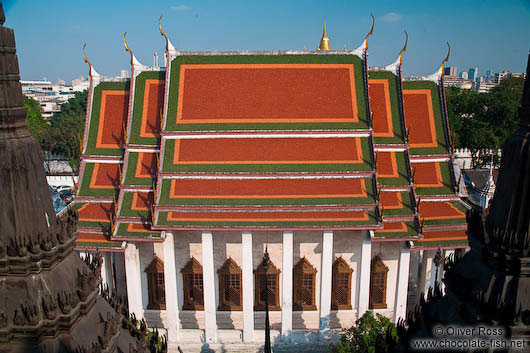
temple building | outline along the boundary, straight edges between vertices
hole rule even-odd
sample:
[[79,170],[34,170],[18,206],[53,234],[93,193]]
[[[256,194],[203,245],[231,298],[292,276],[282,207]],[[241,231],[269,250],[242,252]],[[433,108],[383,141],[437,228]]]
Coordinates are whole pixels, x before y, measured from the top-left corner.
[[[127,295],[130,312],[145,318],[149,326],[167,330],[170,347],[180,345],[190,351],[207,343],[213,350],[223,344],[259,347],[264,339],[264,296],[268,293],[273,345],[329,342],[340,329],[352,326],[368,309],[396,320],[406,316],[408,302],[415,302],[440,272],[433,260],[437,248],[446,256],[467,246],[465,207],[460,201],[452,167],[453,152],[448,123],[443,85],[443,64],[434,75],[403,80],[400,63],[406,44],[395,62],[385,67],[368,67],[368,41],[373,28],[356,50],[331,50],[326,28],[317,51],[177,51],[159,26],[166,45],[166,67],[146,67],[139,62],[123,38],[131,59],[131,79],[108,79],[98,74],[89,60],[90,80],[86,126],[83,139],[80,177],[73,208],[79,212],[78,251],[99,251],[104,254],[103,278],[120,293]],[[266,247],[272,261],[266,272],[260,264]]]

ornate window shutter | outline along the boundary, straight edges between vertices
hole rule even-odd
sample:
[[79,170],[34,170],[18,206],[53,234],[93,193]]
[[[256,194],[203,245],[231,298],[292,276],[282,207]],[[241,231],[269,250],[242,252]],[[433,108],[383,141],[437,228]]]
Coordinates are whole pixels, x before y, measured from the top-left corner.
[[316,275],[317,271],[307,259],[304,256],[295,266],[293,270],[294,289],[293,294],[293,308],[296,310],[317,310],[315,303],[315,293]]
[[219,306],[218,310],[225,311],[235,311],[242,310],[242,289],[241,278],[242,270],[233,259],[229,258],[218,271],[219,281]]
[[281,272],[271,261],[268,266],[267,273],[265,274],[265,269],[261,263],[254,272],[255,276],[255,310],[265,310],[265,276],[266,274],[268,281],[268,288],[269,310],[273,310],[277,311],[281,310],[279,295],[279,274]]
[[370,294],[369,307],[372,309],[382,309],[387,308],[386,299],[387,279],[387,275],[389,270],[378,255],[372,259],[371,264],[370,289]]
[[341,256],[334,261],[332,272],[332,285],[331,308],[334,310],[352,310],[351,297],[352,275],[353,271],[347,263]]
[[160,310],[165,310],[166,306],[165,301],[165,288],[164,269],[164,265],[162,261],[155,254],[154,258],[150,264],[145,270],[148,280],[148,295],[149,299],[148,304],[148,309]]
[[183,275],[183,281],[184,297],[183,310],[204,310],[204,299],[203,276],[203,271],[202,266],[193,256],[188,263],[184,267],[181,271]]

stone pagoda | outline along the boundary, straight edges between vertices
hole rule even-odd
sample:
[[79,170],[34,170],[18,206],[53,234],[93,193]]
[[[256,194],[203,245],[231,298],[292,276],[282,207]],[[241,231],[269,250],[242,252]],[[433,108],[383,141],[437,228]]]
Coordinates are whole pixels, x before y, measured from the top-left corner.
[[151,344],[145,344],[145,337],[148,333],[145,324],[128,315],[126,305],[100,286],[101,280],[99,276],[101,264],[100,255],[90,256],[84,261],[73,251],[77,233],[77,214],[68,211],[63,217],[56,217],[53,207],[43,168],[42,152],[38,143],[29,133],[25,121],[26,113],[23,102],[13,29],[3,27],[5,20],[3,9],[0,3],[0,182],[2,186],[0,203],[0,352],[133,352],[156,351],[155,344],[164,351],[165,342],[155,334]]
[[[501,165],[496,189],[490,208],[483,210],[479,205],[468,213],[468,233],[471,250],[463,256],[446,259],[444,280],[445,288],[445,296],[439,285],[431,289],[414,313],[410,313],[407,319],[408,329],[404,329],[404,325],[400,326],[403,341],[406,346],[413,338],[424,336],[432,337],[433,327],[443,325],[454,325],[471,327],[486,326],[502,327],[505,334],[504,339],[517,340],[526,346],[522,351],[530,349],[530,166],[530,55],[529,55],[522,101],[519,110],[519,128],[506,142],[503,147]],[[502,348],[518,348],[512,346]]]

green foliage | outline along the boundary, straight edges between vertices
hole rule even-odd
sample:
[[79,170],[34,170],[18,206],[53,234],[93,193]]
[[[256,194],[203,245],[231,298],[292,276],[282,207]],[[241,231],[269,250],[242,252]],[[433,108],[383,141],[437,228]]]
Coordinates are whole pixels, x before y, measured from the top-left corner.
[[29,131],[36,140],[42,145],[46,135],[49,128],[49,125],[46,120],[42,115],[42,109],[38,101],[30,97],[24,96],[24,106],[27,110],[26,121]]
[[83,137],[87,99],[88,91],[76,92],[74,97],[61,105],[61,111],[52,115],[50,119],[51,125],[49,130],[47,146],[51,152],[64,155],[68,158],[73,169],[77,172],[79,168],[80,158],[80,141]]
[[[465,90],[452,87],[446,90],[447,104],[447,110],[454,141],[455,148],[467,148],[471,151],[473,168],[480,167],[489,164],[490,156],[485,150],[489,149],[496,150],[500,149],[508,137],[516,130],[518,123],[518,111],[522,94],[524,81],[522,78],[509,77],[488,93],[482,93],[472,90]],[[499,164],[498,157],[494,155],[494,163]]]
[[35,137],[40,144],[43,151],[48,151],[66,156],[75,172],[78,172],[80,161],[80,139],[82,139],[85,122],[85,116],[88,91],[76,92],[74,97],[61,105],[61,111],[53,114],[48,121],[42,117],[42,109],[37,101],[29,97],[24,96],[24,104],[27,111],[27,115],[26,119],[30,133]]
[[389,319],[379,314],[373,315],[372,311],[367,311],[361,318],[356,321],[356,325],[347,330],[342,333],[340,341],[331,347],[333,353],[387,353],[396,352],[399,340],[396,327]]

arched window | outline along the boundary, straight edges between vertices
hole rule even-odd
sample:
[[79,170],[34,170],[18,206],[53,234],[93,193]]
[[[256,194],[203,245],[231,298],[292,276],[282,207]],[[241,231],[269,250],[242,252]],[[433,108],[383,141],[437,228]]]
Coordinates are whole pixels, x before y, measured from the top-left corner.
[[148,283],[148,295],[149,299],[147,309],[162,310],[166,310],[165,295],[164,266],[163,262],[155,255],[153,260],[150,264],[145,270],[147,275]]
[[372,259],[371,264],[370,287],[370,296],[369,305],[371,309],[380,309],[387,308],[386,299],[386,288],[387,280],[388,268],[382,261],[378,255]]
[[235,261],[229,258],[218,271],[219,279],[219,310],[242,310],[242,290],[241,277],[242,271]]
[[293,308],[296,310],[316,310],[315,297],[316,275],[317,271],[304,256],[295,266],[293,272],[294,283],[293,298]]
[[265,298],[266,294],[265,283],[265,276],[267,276],[268,297],[269,305],[269,310],[281,310],[279,296],[279,276],[280,270],[276,268],[274,264],[271,261],[268,266],[267,273],[265,273],[265,269],[262,262],[254,272],[255,276],[255,310],[265,310]]
[[185,310],[204,310],[204,300],[203,277],[203,271],[202,266],[193,256],[181,271],[183,275],[184,302],[182,308]]
[[352,310],[351,299],[351,280],[353,271],[341,256],[334,261],[332,272],[332,284],[331,307],[334,310]]

